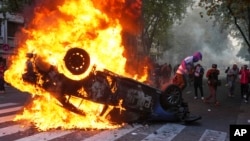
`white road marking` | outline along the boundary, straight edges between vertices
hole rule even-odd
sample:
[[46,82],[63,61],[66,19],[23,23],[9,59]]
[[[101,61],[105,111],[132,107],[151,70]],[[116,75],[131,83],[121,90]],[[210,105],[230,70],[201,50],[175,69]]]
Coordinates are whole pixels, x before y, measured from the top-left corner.
[[43,132],[30,136],[16,140],[14,141],[45,141],[50,140],[66,135],[71,133],[75,131],[50,131],[48,132]]
[[3,103],[5,104],[0,104],[0,108],[10,106],[18,105],[18,103]]
[[[187,126],[176,124],[169,123],[164,125],[153,133],[150,134],[141,141],[171,141]],[[140,125],[137,125],[133,127],[131,126],[125,126],[121,128],[117,129],[103,131],[95,135],[88,138],[81,140],[84,141],[112,141],[116,140],[137,129],[144,126]],[[33,135],[20,138],[14,141],[46,141],[55,139],[75,132],[77,130],[55,130],[53,131],[41,132]],[[199,141],[226,141],[227,137],[227,133],[225,132],[218,131],[206,129],[200,138]],[[0,138],[2,137],[24,131],[29,129],[29,126],[23,127],[20,125],[14,125],[9,127],[1,128],[0,131]]]
[[8,115],[10,116],[6,116],[0,117],[0,123],[3,123],[8,121],[12,121],[15,117],[15,115]]
[[22,109],[24,107],[22,106],[17,106],[19,107],[8,108],[0,110],[0,114],[5,113],[17,111]]
[[13,134],[18,132],[27,130],[29,127],[24,126],[20,125],[15,125],[11,126],[3,128],[0,129],[0,137],[8,135]]
[[[185,126],[178,124],[173,124],[169,123],[164,125],[153,133],[149,135],[141,141],[162,141],[162,140],[166,141],[170,141],[182,131],[186,126]],[[95,135],[85,139],[82,141],[96,141],[111,140],[109,141],[115,140],[121,137],[138,128],[142,127],[142,125],[137,125],[133,127],[131,126],[125,126],[119,129],[107,130]],[[27,141],[25,140],[33,141],[37,141],[50,140],[75,132],[73,131],[68,130],[66,131],[53,131],[43,132],[22,138],[17,140],[18,141]],[[226,141],[227,137],[227,133],[225,132],[218,131],[206,129],[199,140],[200,141]],[[0,137],[1,137],[13,134],[27,130],[31,127],[27,127],[29,126],[24,127],[21,125],[15,125],[7,127],[1,128],[0,129]],[[7,108],[0,110],[0,114],[12,112],[20,110],[24,107],[23,106],[19,106],[17,107]],[[7,115],[9,116],[4,116],[0,117],[0,123],[3,123],[7,121],[12,121],[15,117],[15,115]],[[18,105],[18,103],[6,103],[4,104],[0,104],[0,108],[2,108],[10,106]]]
[[186,127],[186,126],[181,125],[177,124],[166,124],[153,133],[149,135],[141,141],[170,141]]
[[212,130],[208,130],[209,129],[205,130],[205,131],[199,140],[200,141],[225,141],[227,136],[227,133],[225,132],[218,131]]
[[118,129],[108,130],[102,132],[93,136],[92,136],[89,138],[82,140],[83,141],[111,141],[115,140],[119,138],[136,129],[142,127],[142,125],[136,125],[133,127],[128,125],[128,126],[123,127]]

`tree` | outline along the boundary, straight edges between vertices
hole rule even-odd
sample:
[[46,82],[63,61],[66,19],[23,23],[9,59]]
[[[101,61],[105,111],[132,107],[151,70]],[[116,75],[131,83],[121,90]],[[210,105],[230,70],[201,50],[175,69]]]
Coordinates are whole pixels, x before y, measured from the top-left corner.
[[[229,34],[235,38],[239,38],[242,37],[244,41],[242,45],[243,46],[247,46],[249,51],[250,49],[250,1],[248,0],[219,0],[215,1],[211,0],[199,0],[199,6],[203,7],[205,8],[207,12],[206,14],[212,17],[214,17],[215,21],[215,23],[220,25],[222,30],[228,30]],[[201,13],[201,17],[203,17],[203,13]]]
[[0,8],[0,13],[2,13],[5,19],[6,17],[6,13],[11,13],[9,14],[17,13],[21,12],[26,4],[31,4],[32,0],[0,0],[1,7]]
[[187,7],[191,5],[194,2],[191,0],[180,1],[178,0],[144,0],[143,2],[142,9],[142,13],[143,25],[141,37],[142,37],[142,42],[144,49],[145,52],[149,52],[150,48],[155,45],[157,46],[161,45],[164,41],[164,36],[165,38],[168,31],[168,28],[182,20],[185,16],[186,11]]

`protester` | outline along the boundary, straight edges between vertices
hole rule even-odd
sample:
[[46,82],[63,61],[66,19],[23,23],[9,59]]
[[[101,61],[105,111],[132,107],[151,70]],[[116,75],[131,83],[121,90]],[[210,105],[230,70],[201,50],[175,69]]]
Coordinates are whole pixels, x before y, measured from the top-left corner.
[[212,68],[211,68],[207,71],[206,76],[208,80],[207,83],[208,81],[209,92],[209,96],[205,98],[204,102],[206,103],[210,103],[210,100],[213,99],[213,102],[216,107],[217,105],[218,107],[219,103],[217,100],[216,92],[217,90],[218,76],[220,73],[220,72],[217,68],[217,64],[212,64]]
[[188,82],[189,86],[193,86],[192,85],[194,81],[194,67],[193,65],[191,69],[190,69],[188,74],[187,77]]
[[202,56],[201,52],[196,52],[191,56],[189,56],[182,60],[181,64],[179,66],[173,79],[173,84],[176,84],[182,91],[186,88],[187,84],[186,76],[187,76],[193,67],[195,62],[199,62],[197,61],[202,60]]
[[204,100],[203,91],[203,82],[204,68],[199,64],[197,64],[194,68],[194,85],[195,95],[194,99],[197,99],[198,97],[198,88],[200,91],[201,99]]
[[228,76],[228,84],[229,92],[228,96],[230,97],[234,97],[235,86],[236,84],[236,79],[238,78],[239,70],[237,65],[235,64],[234,63],[231,69],[230,68],[227,74]]
[[249,86],[248,87],[249,80],[250,72],[249,72],[247,64],[246,66],[245,64],[239,72],[240,76],[240,85],[241,95],[242,101],[243,99],[246,104],[248,102],[248,98],[249,94],[248,96],[249,90],[248,92]]
[[171,67],[172,66],[166,63],[165,63],[161,65],[160,70],[160,76],[159,80],[160,82],[160,86],[164,85],[165,83],[169,82],[171,75],[171,71],[172,71]]
[[0,61],[0,93],[5,93],[5,85],[4,87],[5,83],[4,79],[5,65],[4,63],[1,59]]
[[161,72],[161,65],[160,65],[157,63],[154,64],[153,77],[153,86],[157,88],[160,88],[160,78],[161,74],[160,76]]
[[227,67],[226,71],[225,69],[226,79],[226,86],[228,86],[228,78],[229,80],[228,72],[230,69],[230,67]]

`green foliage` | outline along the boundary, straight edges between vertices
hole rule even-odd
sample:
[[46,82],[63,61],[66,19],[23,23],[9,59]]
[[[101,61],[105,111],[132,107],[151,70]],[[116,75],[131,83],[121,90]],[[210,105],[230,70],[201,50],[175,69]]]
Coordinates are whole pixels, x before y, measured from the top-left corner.
[[7,13],[17,13],[22,11],[24,6],[28,4],[31,4],[32,0],[0,0],[0,4],[2,5],[0,9],[0,13],[3,13],[5,15]]
[[167,33],[169,28],[170,27],[175,23],[177,23],[182,20],[185,16],[186,11],[187,7],[191,5],[193,0],[143,0],[142,13],[143,19],[143,23],[142,40],[144,43],[145,50],[147,50],[154,45],[159,45],[161,44],[165,41],[163,40]]
[[[220,26],[222,31],[227,30],[231,36],[237,39],[243,40],[246,42],[242,42],[242,46],[250,48],[250,1],[248,0],[199,0],[199,6],[203,7],[207,12],[206,14],[212,17],[214,17],[215,21],[216,24]],[[201,17],[203,17],[203,13],[201,13]]]

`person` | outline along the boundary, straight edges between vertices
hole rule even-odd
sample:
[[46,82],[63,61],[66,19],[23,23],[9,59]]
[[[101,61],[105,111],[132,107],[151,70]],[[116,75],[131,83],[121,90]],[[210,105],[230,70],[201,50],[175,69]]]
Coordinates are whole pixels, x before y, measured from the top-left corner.
[[187,78],[189,86],[193,86],[192,85],[194,81],[194,67],[193,65],[189,71]]
[[228,96],[230,97],[234,97],[235,86],[236,84],[236,79],[238,78],[239,70],[237,65],[235,64],[234,63],[231,69],[230,68],[227,74],[228,76],[228,84],[229,92]]
[[217,64],[212,64],[212,68],[209,69],[206,74],[206,78],[208,79],[207,83],[208,81],[209,92],[209,96],[205,98],[204,102],[207,103],[209,103],[212,98],[213,100],[213,102],[215,106],[218,106],[219,105],[219,101],[218,103],[216,94],[217,88],[218,76],[220,73],[220,72],[217,68]]
[[165,83],[169,82],[170,77],[172,69],[171,71],[171,67],[170,69],[169,64],[165,63],[161,65],[160,72],[160,76],[159,80],[160,82],[160,86],[164,85]]
[[248,92],[249,94],[248,90],[249,86],[248,87],[250,73],[248,69],[248,66],[247,65],[243,65],[243,66],[239,72],[240,76],[240,85],[241,95],[242,101],[243,99],[246,104],[248,101]]
[[1,59],[0,64],[0,93],[5,93],[5,85],[4,87],[5,83],[4,78],[5,66],[3,61]]
[[228,86],[228,78],[229,80],[228,72],[230,69],[229,65],[225,71],[226,77],[226,86]]
[[154,64],[153,77],[153,86],[157,88],[160,88],[160,79],[161,73],[160,75],[161,71],[161,65],[157,63]]
[[177,85],[181,90],[182,91],[186,88],[187,84],[186,76],[187,76],[193,67],[195,62],[197,62],[201,60],[202,60],[202,56],[201,52],[195,52],[192,56],[188,56],[182,60],[180,65],[179,66],[173,79],[173,84]]
[[200,91],[201,99],[204,100],[203,91],[203,82],[204,68],[199,64],[197,64],[194,68],[194,85],[195,95],[194,99],[197,99],[198,97],[198,88]]

